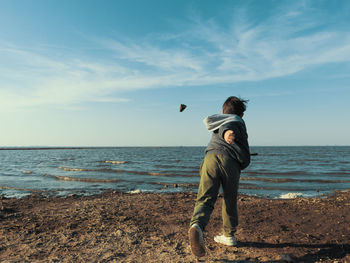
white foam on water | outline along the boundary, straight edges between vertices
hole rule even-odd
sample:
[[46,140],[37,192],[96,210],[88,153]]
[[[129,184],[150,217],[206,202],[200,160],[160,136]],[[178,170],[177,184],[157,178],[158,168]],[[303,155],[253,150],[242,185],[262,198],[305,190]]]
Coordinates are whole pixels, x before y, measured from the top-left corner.
[[304,196],[303,195],[302,193],[287,193],[285,194],[281,194],[280,197],[282,199],[292,199],[300,197]]
[[133,194],[137,194],[141,193],[141,190],[140,189],[136,189],[136,190],[129,191],[126,193]]
[[126,161],[118,161],[108,160],[103,161],[106,163],[117,164],[124,164],[128,162]]

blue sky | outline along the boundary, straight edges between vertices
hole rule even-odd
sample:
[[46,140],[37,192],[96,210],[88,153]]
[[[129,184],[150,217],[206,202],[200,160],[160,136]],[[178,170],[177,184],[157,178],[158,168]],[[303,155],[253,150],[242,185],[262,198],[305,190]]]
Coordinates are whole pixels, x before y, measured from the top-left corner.
[[[222,104],[228,96],[235,95],[249,100],[245,117],[251,145],[350,145],[350,1],[199,1],[154,1],[106,1],[0,0],[0,107],[1,129],[0,146],[155,146],[206,145],[210,137],[202,122],[206,116],[220,112]],[[177,111],[181,102],[189,106],[183,113]]]

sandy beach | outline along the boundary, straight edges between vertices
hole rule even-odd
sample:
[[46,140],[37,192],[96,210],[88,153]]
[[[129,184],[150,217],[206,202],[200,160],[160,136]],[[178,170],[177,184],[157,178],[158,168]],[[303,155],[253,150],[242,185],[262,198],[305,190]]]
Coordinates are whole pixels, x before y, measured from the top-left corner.
[[[0,198],[0,262],[196,262],[190,251],[187,236],[188,225],[196,197],[194,193],[157,194],[151,193],[128,194],[117,192],[106,192],[100,195],[90,196],[46,197],[39,195],[32,195],[22,199]],[[241,195],[239,199],[240,223],[237,235],[238,247],[226,247],[215,243],[212,238],[221,230],[221,198],[219,198],[209,224],[205,232],[205,240],[207,251],[206,257],[201,258],[200,262],[350,262],[350,191],[319,198],[300,198],[288,200],[274,200]]]

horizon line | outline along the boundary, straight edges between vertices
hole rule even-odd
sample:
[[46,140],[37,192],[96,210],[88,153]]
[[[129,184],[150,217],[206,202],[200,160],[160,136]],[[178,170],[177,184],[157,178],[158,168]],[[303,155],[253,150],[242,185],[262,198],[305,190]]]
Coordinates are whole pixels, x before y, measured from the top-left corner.
[[[0,150],[53,150],[68,149],[66,150],[72,149],[70,150],[77,149],[98,149],[119,148],[169,148],[182,147],[184,148],[189,147],[187,148],[194,147],[207,147],[207,145],[187,145],[169,146],[150,145],[148,146],[0,146]],[[350,147],[350,145],[251,145],[250,148],[255,147]]]

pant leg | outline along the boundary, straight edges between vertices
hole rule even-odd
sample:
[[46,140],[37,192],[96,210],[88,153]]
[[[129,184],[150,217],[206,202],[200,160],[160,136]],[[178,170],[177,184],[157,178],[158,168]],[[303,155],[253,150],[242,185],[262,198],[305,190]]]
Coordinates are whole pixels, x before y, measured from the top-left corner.
[[202,229],[204,230],[209,221],[212,212],[216,201],[220,185],[220,178],[219,173],[221,172],[218,163],[217,155],[215,154],[207,153],[202,163],[200,170],[200,175],[201,177],[197,196],[197,200],[195,206],[192,218],[189,225],[193,225],[195,223],[199,224]]
[[238,224],[238,213],[237,200],[239,184],[240,174],[241,171],[238,163],[233,159],[226,156],[221,155],[217,157],[221,160],[222,170],[221,176],[221,181],[222,185],[224,198],[222,204],[222,209],[223,231],[225,236],[232,236],[236,232],[236,228]]

